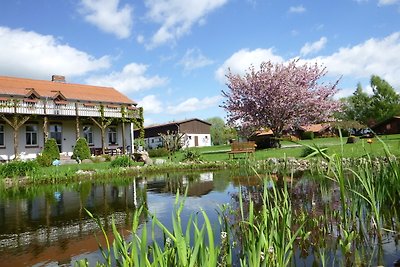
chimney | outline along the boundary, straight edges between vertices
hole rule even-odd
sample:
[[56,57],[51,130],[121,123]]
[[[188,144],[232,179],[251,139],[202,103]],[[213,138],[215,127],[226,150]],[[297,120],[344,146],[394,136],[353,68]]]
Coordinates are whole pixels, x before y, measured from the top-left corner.
[[52,81],[54,82],[63,83],[67,82],[65,80],[65,76],[57,75],[52,75]]

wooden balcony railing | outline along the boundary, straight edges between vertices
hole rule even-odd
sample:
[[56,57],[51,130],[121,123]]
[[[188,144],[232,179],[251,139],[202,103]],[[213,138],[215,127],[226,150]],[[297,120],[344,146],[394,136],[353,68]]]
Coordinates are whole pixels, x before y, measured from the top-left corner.
[[[57,104],[53,101],[47,101],[40,100],[33,102],[24,102],[23,100],[15,102],[10,100],[0,100],[0,114],[8,113],[15,114],[31,114],[40,115],[71,116],[94,117],[101,117],[101,110],[102,108],[104,113],[104,117],[111,118],[122,118],[121,106],[108,106],[106,105],[102,107],[98,104],[91,104],[67,102],[62,104]],[[139,116],[135,110],[130,110],[125,106],[126,111],[125,113],[127,118],[132,118]]]

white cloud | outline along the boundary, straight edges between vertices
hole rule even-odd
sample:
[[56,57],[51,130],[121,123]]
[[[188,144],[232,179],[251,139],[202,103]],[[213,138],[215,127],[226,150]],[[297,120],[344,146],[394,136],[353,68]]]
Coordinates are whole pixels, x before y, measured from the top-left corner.
[[145,96],[142,100],[138,101],[138,106],[144,107],[143,108],[145,113],[154,114],[158,114],[162,112],[163,110],[163,105],[161,101],[154,95],[147,95],[149,96]]
[[132,12],[133,10],[131,6],[127,4],[120,8],[119,7],[119,0],[81,0],[81,6],[79,12],[83,15],[85,20],[90,23],[97,27],[104,32],[113,34],[120,38],[126,38],[130,36],[132,27]]
[[152,21],[162,25],[152,37],[151,42],[148,46],[148,48],[152,48],[168,42],[175,41],[185,34],[187,34],[195,23],[204,23],[206,15],[219,8],[228,2],[228,0],[146,0],[145,4],[148,9],[147,17]]
[[212,107],[216,107],[221,100],[223,98],[220,96],[215,96],[211,97],[206,97],[202,99],[199,99],[195,97],[191,98],[188,99],[177,105],[167,107],[167,110],[169,114],[174,114],[190,112],[207,109],[208,108]]
[[312,54],[318,52],[324,48],[327,42],[327,38],[325,37],[321,37],[319,40],[313,43],[307,43],[301,48],[300,53],[303,56],[307,56],[305,55]]
[[321,56],[309,60],[311,63],[317,61],[322,63],[326,66],[329,74],[342,75],[354,78],[368,78],[373,74],[378,75],[396,87],[400,87],[400,32],[396,32],[382,39],[371,38],[363,43],[350,47],[341,48],[336,52],[329,56]]
[[133,63],[129,63],[131,64],[126,65],[121,72],[112,72],[111,74],[103,76],[93,76],[88,78],[86,82],[93,85],[110,86],[122,92],[127,93],[132,92],[136,92],[164,85],[168,82],[167,78],[161,77],[157,75],[150,77],[146,76],[146,72],[148,68],[148,65]]
[[298,13],[298,14],[306,12],[306,7],[305,9],[303,5],[298,5],[300,6],[291,6],[288,11],[290,13]]
[[179,65],[183,66],[185,72],[189,72],[195,69],[200,68],[213,64],[212,60],[204,56],[198,48],[194,48],[192,49],[188,49],[182,59],[180,60]]
[[143,35],[138,35],[136,40],[138,40],[136,41],[140,44],[144,43],[145,40]]
[[28,77],[49,80],[52,74],[59,74],[68,77],[84,75],[91,71],[110,67],[110,60],[108,56],[104,56],[100,58],[96,58],[91,55],[72,47],[67,44],[62,44],[54,37],[50,35],[43,35],[30,31],[25,31],[22,29],[12,29],[5,27],[0,27],[0,45],[1,49],[0,58],[0,73],[4,75]]
[[257,68],[261,63],[265,61],[269,61],[277,63],[283,62],[285,60],[281,56],[274,54],[273,48],[264,49],[259,48],[251,51],[248,49],[242,49],[236,52],[223,63],[217,70],[215,74],[217,80],[223,83],[226,81],[225,76],[230,68],[232,73],[239,74],[244,74],[247,69],[252,65]]
[[396,4],[400,2],[400,0],[379,0],[378,3],[379,6],[390,5]]

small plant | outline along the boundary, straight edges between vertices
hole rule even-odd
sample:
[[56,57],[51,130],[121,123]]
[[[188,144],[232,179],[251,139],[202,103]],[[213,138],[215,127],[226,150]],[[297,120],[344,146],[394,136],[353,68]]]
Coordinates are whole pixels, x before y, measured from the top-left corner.
[[120,156],[122,157],[118,157],[112,161],[111,162],[110,166],[114,168],[119,167],[128,167],[132,165],[133,165],[133,161],[131,160],[129,156]]
[[25,161],[27,162],[21,161],[12,161],[12,162],[5,164],[0,165],[0,175],[2,178],[9,177],[20,177],[27,176],[35,174],[38,170],[39,166],[37,162],[35,161]]
[[36,160],[39,165],[43,167],[47,167],[52,165],[52,160],[49,154],[39,154],[38,156],[37,154]]
[[314,132],[310,131],[306,131],[301,134],[301,139],[306,140],[310,140],[314,139]]
[[75,145],[73,153],[72,158],[75,159],[79,158],[80,160],[89,159],[90,157],[91,156],[89,147],[87,142],[85,138],[78,138]]
[[165,157],[169,155],[169,153],[167,149],[165,148],[158,148],[156,149],[152,149],[148,151],[150,157]]
[[317,156],[321,154],[321,152],[326,153],[328,148],[325,146],[319,146],[313,147],[307,146],[302,150],[301,157],[310,157]]
[[201,160],[201,156],[199,152],[196,150],[191,149],[187,149],[183,151],[183,161],[198,162]]

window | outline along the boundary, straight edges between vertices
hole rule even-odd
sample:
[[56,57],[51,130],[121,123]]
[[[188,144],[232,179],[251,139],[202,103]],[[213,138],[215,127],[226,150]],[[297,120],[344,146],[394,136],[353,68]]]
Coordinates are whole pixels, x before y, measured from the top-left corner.
[[111,144],[117,144],[117,127],[115,126],[110,126],[108,129],[108,143]]
[[92,126],[84,126],[83,129],[84,137],[89,145],[93,145],[93,135]]
[[26,128],[26,145],[29,146],[37,146],[38,144],[38,126],[36,125],[27,125]]
[[0,124],[0,147],[4,147],[5,146],[5,142],[4,129],[4,125]]

